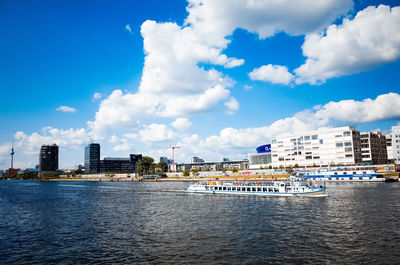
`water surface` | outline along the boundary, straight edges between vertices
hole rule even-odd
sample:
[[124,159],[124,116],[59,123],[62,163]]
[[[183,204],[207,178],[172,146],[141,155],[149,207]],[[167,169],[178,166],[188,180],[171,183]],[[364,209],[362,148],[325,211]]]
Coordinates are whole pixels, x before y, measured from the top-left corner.
[[274,263],[281,264],[323,264],[374,263],[398,264],[400,257],[399,247],[400,243],[400,183],[334,183],[328,185],[329,198],[292,198],[189,194],[182,192],[190,184],[178,182],[171,183],[101,182],[50,182],[28,181],[0,181],[0,264],[35,264],[52,263],[75,264],[110,263],[123,264],[134,263],[157,264],[161,263],[230,264]]

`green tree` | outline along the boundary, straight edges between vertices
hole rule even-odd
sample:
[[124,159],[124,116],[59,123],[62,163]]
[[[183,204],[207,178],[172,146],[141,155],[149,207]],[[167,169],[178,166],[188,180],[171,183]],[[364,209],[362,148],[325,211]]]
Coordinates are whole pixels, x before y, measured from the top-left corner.
[[200,171],[198,168],[194,168],[193,167],[192,172],[194,176],[198,176],[198,175]]
[[272,165],[268,165],[270,166],[267,168],[272,169]]
[[237,168],[233,168],[232,171],[233,173],[237,173],[238,171],[238,169]]
[[142,160],[137,162],[136,163],[136,172],[141,175],[145,175],[150,173],[148,172],[151,172],[151,168],[152,169],[154,170],[154,166],[152,167],[152,166],[154,162],[154,159],[150,157],[146,156],[143,156]]
[[190,171],[186,169],[183,171],[183,176],[189,176],[190,175]]
[[157,168],[160,168],[162,172],[168,172],[168,164],[165,162],[160,162],[157,164]]
[[298,168],[300,166],[296,163],[294,166],[294,168]]

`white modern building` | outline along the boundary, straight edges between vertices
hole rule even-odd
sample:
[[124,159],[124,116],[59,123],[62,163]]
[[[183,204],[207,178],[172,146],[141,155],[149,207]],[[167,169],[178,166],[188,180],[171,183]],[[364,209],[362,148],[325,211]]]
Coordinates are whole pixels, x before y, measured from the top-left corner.
[[393,157],[394,161],[396,164],[400,164],[400,126],[392,126],[392,141]]
[[348,165],[361,164],[362,160],[360,136],[360,133],[352,127],[346,126],[347,127],[329,128],[320,128],[314,131],[279,136],[271,141],[272,167],[288,166],[319,166]]
[[394,159],[393,153],[392,138],[392,134],[388,134],[387,136],[386,134],[386,145],[387,151],[388,163],[393,163]]

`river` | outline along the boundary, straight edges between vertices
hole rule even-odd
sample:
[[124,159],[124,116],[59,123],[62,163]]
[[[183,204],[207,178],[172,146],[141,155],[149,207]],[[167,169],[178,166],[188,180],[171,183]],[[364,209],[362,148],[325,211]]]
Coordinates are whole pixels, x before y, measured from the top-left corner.
[[0,264],[93,264],[103,263],[126,264],[258,264],[262,263],[283,264],[347,264],[351,263],[386,264],[398,264],[400,257],[400,183],[331,183],[327,187],[329,197],[323,198],[294,198],[190,194],[183,192],[190,183],[176,182],[71,182],[7,181],[0,181]]

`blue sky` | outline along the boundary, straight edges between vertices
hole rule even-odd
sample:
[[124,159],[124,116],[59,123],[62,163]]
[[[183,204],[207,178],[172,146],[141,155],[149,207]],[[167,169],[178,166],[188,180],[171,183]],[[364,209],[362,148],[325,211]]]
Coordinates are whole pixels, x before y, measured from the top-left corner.
[[102,156],[126,156],[133,152],[153,156],[157,160],[159,156],[171,156],[170,145],[178,145],[182,148],[176,151],[177,161],[186,162],[194,155],[209,161],[218,160],[223,156],[240,160],[276,135],[326,126],[351,125],[360,130],[388,130],[400,120],[399,70],[400,66],[400,9],[395,1],[320,1],[319,6],[308,0],[299,0],[295,7],[287,0],[277,4],[272,1],[231,1],[225,0],[167,1],[2,1],[0,5],[0,83],[3,99],[0,105],[0,168],[7,168],[9,164],[9,151],[14,140],[16,166],[23,168],[36,165],[40,145],[56,143],[60,145],[60,164],[62,168],[71,168],[83,161],[83,148],[90,141],[102,143]]

